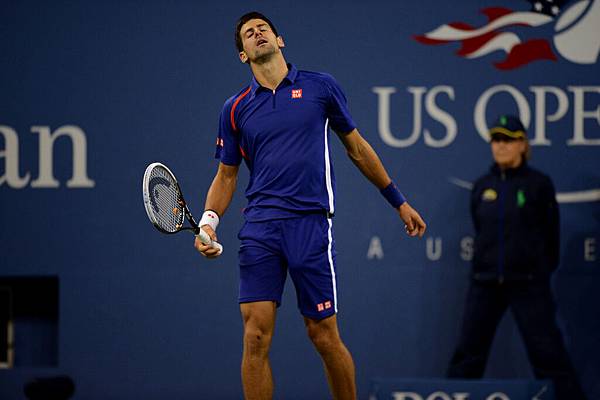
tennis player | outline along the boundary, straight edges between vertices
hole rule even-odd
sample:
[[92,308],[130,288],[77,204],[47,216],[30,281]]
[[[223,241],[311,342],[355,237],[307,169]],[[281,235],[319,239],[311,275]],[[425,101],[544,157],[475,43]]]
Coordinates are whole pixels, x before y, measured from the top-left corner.
[[[286,61],[282,52],[284,41],[268,18],[256,11],[240,17],[235,29],[235,41],[241,62],[249,64],[253,77],[251,83],[225,102],[220,118],[216,157],[220,161],[218,170],[208,192],[200,226],[216,241],[216,227],[231,201],[236,185],[239,166],[243,160],[251,173],[246,193],[248,204],[244,212],[246,221],[239,233],[241,244],[239,253],[240,281],[239,301],[244,325],[243,355],[241,368],[243,388],[246,399],[271,399],[273,392],[273,382],[268,355],[274,328],[277,307],[281,304],[282,293],[288,270],[295,286],[299,308],[303,316],[309,337],[323,360],[331,392],[335,399],[356,399],[354,364],[351,355],[340,338],[336,316],[338,309],[335,256],[332,222],[334,211],[335,178],[331,168],[328,130],[333,128],[344,145],[350,158],[366,178],[372,182],[397,212],[410,236],[422,236],[427,227],[419,214],[407,202],[390,178],[374,150],[360,135],[349,113],[344,93],[332,75],[300,70]],[[203,244],[197,238],[195,248],[207,258],[218,257],[218,251]]]

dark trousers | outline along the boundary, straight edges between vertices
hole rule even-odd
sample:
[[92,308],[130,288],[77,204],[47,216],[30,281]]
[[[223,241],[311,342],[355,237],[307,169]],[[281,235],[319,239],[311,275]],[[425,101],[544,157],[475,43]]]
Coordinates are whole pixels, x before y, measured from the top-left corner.
[[549,379],[553,381],[557,400],[578,400],[584,397],[555,320],[556,309],[549,282],[505,282],[501,284],[497,282],[481,282],[472,280],[469,289],[459,342],[448,367],[447,378],[479,379],[483,376],[488,356],[498,324],[507,308],[510,308],[522,336],[535,377],[539,379]]

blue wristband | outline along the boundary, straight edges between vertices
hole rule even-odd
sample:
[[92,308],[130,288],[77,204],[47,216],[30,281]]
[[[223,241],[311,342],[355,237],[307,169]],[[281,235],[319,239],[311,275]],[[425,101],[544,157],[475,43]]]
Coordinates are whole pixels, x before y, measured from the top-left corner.
[[406,202],[406,198],[403,195],[398,189],[393,181],[389,185],[380,191],[385,198],[392,206],[392,207],[397,208],[401,206],[402,204]]

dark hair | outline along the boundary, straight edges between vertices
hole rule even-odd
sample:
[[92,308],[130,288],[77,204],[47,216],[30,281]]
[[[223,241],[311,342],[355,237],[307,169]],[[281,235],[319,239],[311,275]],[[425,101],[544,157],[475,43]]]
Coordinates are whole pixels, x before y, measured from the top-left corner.
[[260,19],[266,22],[277,38],[279,36],[275,27],[271,21],[267,17],[260,13],[255,11],[247,13],[240,17],[236,24],[235,33],[235,41],[236,47],[239,52],[243,51],[243,47],[242,40],[240,36],[240,31],[243,25],[250,20],[255,19]]

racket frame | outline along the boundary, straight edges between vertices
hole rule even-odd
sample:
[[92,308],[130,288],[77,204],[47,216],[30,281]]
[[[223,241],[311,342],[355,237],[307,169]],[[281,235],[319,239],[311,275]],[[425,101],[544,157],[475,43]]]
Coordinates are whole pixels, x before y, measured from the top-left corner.
[[[222,251],[222,246],[218,243],[213,241],[207,233],[198,226],[198,224],[191,213],[184,198],[179,184],[175,176],[167,166],[159,162],[149,164],[145,171],[142,183],[142,190],[145,209],[149,219],[155,227],[161,232],[167,234],[172,234],[177,233],[182,230],[191,230],[205,244],[218,248]],[[176,186],[178,197],[177,201],[182,210],[183,216],[181,219],[181,223],[177,230],[173,231],[168,231],[162,228],[157,222],[152,209],[149,187],[151,171],[158,167],[164,168],[170,176]],[[187,227],[183,227],[183,219],[186,219],[191,226]]]

